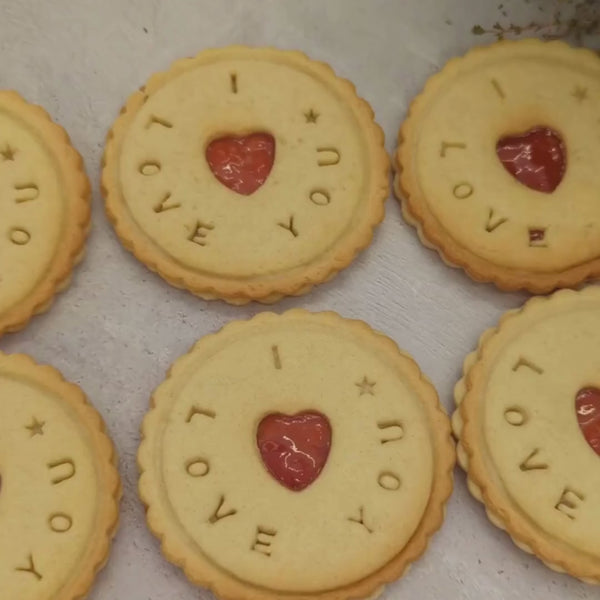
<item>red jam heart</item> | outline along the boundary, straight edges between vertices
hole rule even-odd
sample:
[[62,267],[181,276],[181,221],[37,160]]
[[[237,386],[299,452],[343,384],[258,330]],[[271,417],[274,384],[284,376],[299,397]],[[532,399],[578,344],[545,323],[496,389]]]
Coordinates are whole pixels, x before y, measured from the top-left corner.
[[228,188],[242,195],[251,195],[265,183],[271,171],[274,162],[275,152],[275,139],[268,133],[254,133],[249,135],[239,137],[229,136],[213,140],[206,149],[206,159],[211,170],[217,179]]
[[561,136],[554,130],[544,127],[536,127],[521,135],[508,136],[498,140],[496,148],[497,156],[507,170],[521,183],[534,190],[546,193],[551,193],[556,189],[562,180],[566,169],[566,152]]
[[323,414],[313,411],[306,411],[292,416],[276,413],[270,414],[263,418],[257,429],[257,444],[264,464],[271,475],[284,486],[293,491],[301,491],[316,480],[326,463],[330,450],[332,433],[329,421]]
[[587,387],[579,390],[576,396],[575,403],[578,422],[581,430],[588,443],[595,452],[600,456],[600,389],[593,387]]

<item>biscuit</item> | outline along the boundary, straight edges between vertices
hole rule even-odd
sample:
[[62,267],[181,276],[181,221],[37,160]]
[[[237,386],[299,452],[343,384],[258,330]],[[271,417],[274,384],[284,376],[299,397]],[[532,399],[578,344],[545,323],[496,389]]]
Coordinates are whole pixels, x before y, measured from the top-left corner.
[[114,448],[106,433],[103,421],[78,387],[65,381],[52,367],[38,365],[25,355],[0,354],[0,545],[2,598],[24,600],[79,600],[89,590],[97,573],[105,564],[118,519],[118,503],[121,492]]
[[0,210],[0,334],[22,329],[33,315],[48,309],[56,292],[68,285],[73,266],[81,259],[90,217],[90,188],[81,157],[71,145],[66,132],[51,120],[49,116],[41,107],[29,104],[14,91],[0,91],[0,194],[3,199]]
[[600,143],[595,133],[598,119],[596,108],[600,95],[600,58],[589,50],[572,48],[559,41],[524,40],[503,42],[471,50],[464,57],[453,59],[437,74],[430,78],[421,94],[413,102],[399,135],[399,143],[395,158],[395,189],[407,221],[416,227],[423,244],[435,249],[449,265],[461,267],[475,280],[493,282],[502,290],[525,290],[542,294],[561,287],[571,287],[600,274],[600,205],[597,201],[600,174],[595,162]]
[[484,503],[491,521],[508,532],[519,547],[536,555],[551,568],[591,583],[600,583],[600,380],[595,356],[600,345],[600,287],[591,287],[579,292],[563,290],[548,298],[533,298],[521,309],[509,313],[502,318],[498,327],[483,334],[478,349],[465,360],[463,377],[456,387],[455,395],[458,408],[453,419],[454,431],[459,440],[459,461],[468,474],[469,489],[476,498]]
[[140,494],[146,506],[149,526],[162,543],[163,552],[170,561],[182,567],[192,581],[226,599],[310,598],[335,599],[366,598],[378,594],[386,584],[396,579],[425,551],[429,538],[442,525],[445,503],[451,492],[455,452],[448,419],[440,407],[435,390],[411,358],[400,352],[394,342],[361,322],[346,320],[334,313],[313,314],[294,309],[280,316],[266,312],[246,322],[235,322],[198,342],[191,352],[177,360],[166,379],[153,394],[152,407],[143,424],[143,439],[138,456],[141,471]]
[[388,173],[389,161],[383,145],[383,133],[373,120],[373,113],[367,102],[358,97],[352,84],[334,75],[331,68],[298,52],[233,46],[202,52],[194,58],[177,61],[168,72],[153,75],[145,86],[130,97],[107,138],[102,179],[107,212],[123,244],[143,263],[171,283],[206,299],[219,298],[236,305],[254,301],[273,303],[284,296],[305,294],[316,284],[330,279],[370,243],[374,228],[382,219],[389,190]]

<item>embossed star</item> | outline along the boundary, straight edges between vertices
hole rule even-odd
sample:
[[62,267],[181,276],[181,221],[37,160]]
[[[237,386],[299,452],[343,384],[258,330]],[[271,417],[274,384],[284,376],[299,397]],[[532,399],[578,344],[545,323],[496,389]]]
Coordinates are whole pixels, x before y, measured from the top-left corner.
[[45,422],[40,422],[34,417],[31,425],[25,426],[31,433],[31,437],[38,435],[44,435],[43,427],[45,426]]
[[587,99],[588,95],[588,89],[578,85],[575,88],[571,95],[580,103]]
[[307,123],[314,123],[316,124],[318,119],[320,115],[313,110],[315,109],[311,109],[306,113],[304,114]]
[[374,396],[375,394],[374,389],[376,382],[370,380],[365,376],[360,382],[354,383],[360,390],[360,396],[367,394]]
[[14,149],[13,149],[8,145],[7,144],[4,150],[0,150],[0,156],[2,157],[3,161],[14,161],[15,151]]

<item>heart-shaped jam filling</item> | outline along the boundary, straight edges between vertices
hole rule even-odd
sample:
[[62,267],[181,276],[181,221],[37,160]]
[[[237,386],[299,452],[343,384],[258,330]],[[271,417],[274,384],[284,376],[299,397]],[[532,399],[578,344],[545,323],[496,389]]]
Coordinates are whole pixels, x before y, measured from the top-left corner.
[[316,480],[326,463],[330,452],[332,433],[330,423],[326,416],[315,411],[305,411],[292,416],[277,413],[270,414],[263,418],[257,429],[257,444],[264,464],[268,471],[279,483],[293,491],[301,491]]
[[584,436],[588,443],[595,452],[600,456],[600,389],[593,387],[586,387],[579,390],[576,395],[575,402],[577,417],[580,428]]
[[498,157],[508,172],[524,185],[534,190],[546,193],[551,193],[556,189],[562,180],[566,169],[566,153],[562,138],[557,132],[546,127],[536,127],[523,134],[504,137],[497,142],[496,151]]
[[251,195],[265,183],[273,166],[275,154],[275,139],[269,133],[255,133],[245,136],[229,136],[216,139],[209,144],[206,150],[206,160],[215,177],[224,185],[230,189],[242,195]]

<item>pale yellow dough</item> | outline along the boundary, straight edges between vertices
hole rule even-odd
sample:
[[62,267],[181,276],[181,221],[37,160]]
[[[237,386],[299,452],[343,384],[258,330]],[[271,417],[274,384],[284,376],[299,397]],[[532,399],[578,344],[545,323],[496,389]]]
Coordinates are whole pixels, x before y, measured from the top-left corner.
[[80,598],[89,589],[97,572],[107,559],[109,543],[117,524],[117,504],[120,493],[119,479],[114,464],[114,450],[104,431],[102,420],[77,387],[67,383],[51,367],[39,367],[24,355],[8,356],[0,353],[0,531],[0,581],[2,585],[2,598],[24,600],[73,600]]
[[[437,529],[442,519],[442,505],[449,492],[454,452],[448,437],[449,423],[439,408],[433,387],[423,379],[413,361],[401,354],[390,340],[355,322],[346,321],[332,314],[312,315],[304,311],[291,311],[282,316],[264,314],[246,323],[235,323],[200,341],[191,353],[178,360],[167,379],[154,394],[154,407],[145,420],[139,458],[143,473],[140,483],[141,496],[149,506],[149,526],[163,539],[164,552],[196,582],[211,587],[221,596],[251,598],[261,593],[276,597],[352,596],[349,590],[358,585],[357,597],[365,597],[396,576],[424,549],[423,531]],[[277,411],[290,415],[313,409],[327,415],[333,430],[331,454],[320,477],[302,492],[292,492],[273,479],[262,463],[255,439],[258,422],[266,415]],[[253,549],[258,529],[277,533],[258,538],[269,543],[270,557]],[[199,476],[190,476],[185,466],[194,461],[198,461]],[[210,516],[233,510],[237,513],[214,522]],[[194,408],[214,416],[200,415],[188,418]],[[360,388],[364,379],[375,385]],[[393,576],[377,573],[390,568]]]
[[32,315],[47,310],[54,294],[68,284],[71,269],[81,255],[89,221],[89,184],[79,155],[71,146],[64,130],[52,122],[47,114],[39,107],[27,103],[13,91],[0,91],[0,196],[3,200],[0,212],[0,332],[17,330],[24,326]]
[[[408,117],[401,130],[396,161],[397,166],[396,191],[403,198],[405,215],[419,228],[421,236],[451,264],[463,267],[477,280],[493,281],[503,289],[525,288],[537,293],[575,283],[600,273],[600,205],[597,201],[597,191],[600,187],[600,172],[596,163],[600,142],[594,132],[598,125],[597,105],[600,98],[600,59],[590,51],[570,48],[562,42],[543,43],[537,40],[522,40],[473,49],[464,57],[451,60],[442,71],[428,81],[422,94],[415,99]],[[535,191],[518,182],[504,167],[496,155],[496,143],[504,136],[524,133],[537,126],[552,128],[561,135],[566,149],[566,172],[557,189],[550,194]],[[543,231],[543,239],[531,241],[530,230]]]
[[[143,261],[170,281],[206,298],[220,297],[238,305],[253,299],[270,302],[287,294],[303,293],[350,262],[354,255],[370,241],[373,227],[383,216],[383,204],[388,192],[387,172],[388,161],[383,148],[383,135],[373,121],[372,112],[347,81],[337,78],[329,68],[296,52],[232,47],[200,53],[197,57],[176,63],[169,72],[154,76],[143,90],[131,97],[108,139],[102,183],[107,197],[107,209],[123,241]],[[210,141],[226,135],[242,135],[259,132],[270,133],[276,141],[274,166],[265,184],[250,196],[242,196],[220,183],[211,171],[204,154]]]
[[568,572],[591,583],[600,583],[600,458],[589,445],[579,427],[575,410],[575,397],[580,389],[591,386],[600,387],[596,357],[600,346],[600,288],[591,287],[581,292],[560,292],[549,299],[532,299],[522,310],[510,313],[502,320],[498,329],[483,335],[478,352],[465,360],[465,378],[457,385],[456,396],[459,408],[453,420],[455,432],[460,439],[459,462],[468,471],[472,491],[486,506],[493,521],[508,531],[520,547],[536,554],[554,569]]
[[[63,227],[63,216],[67,207],[61,192],[61,179],[48,148],[42,144],[34,131],[25,123],[9,112],[0,109],[0,129],[10,148],[17,148],[14,161],[0,160],[0,196],[14,201],[3,203],[2,214],[4,229],[0,235],[0,312],[4,312],[30,293],[44,273],[52,259]],[[44,182],[45,202],[35,198],[26,202],[26,198],[37,196],[39,192],[32,187],[19,192],[14,188],[20,185],[40,185],[33,182],[38,178]],[[32,168],[36,170],[32,178]]]

